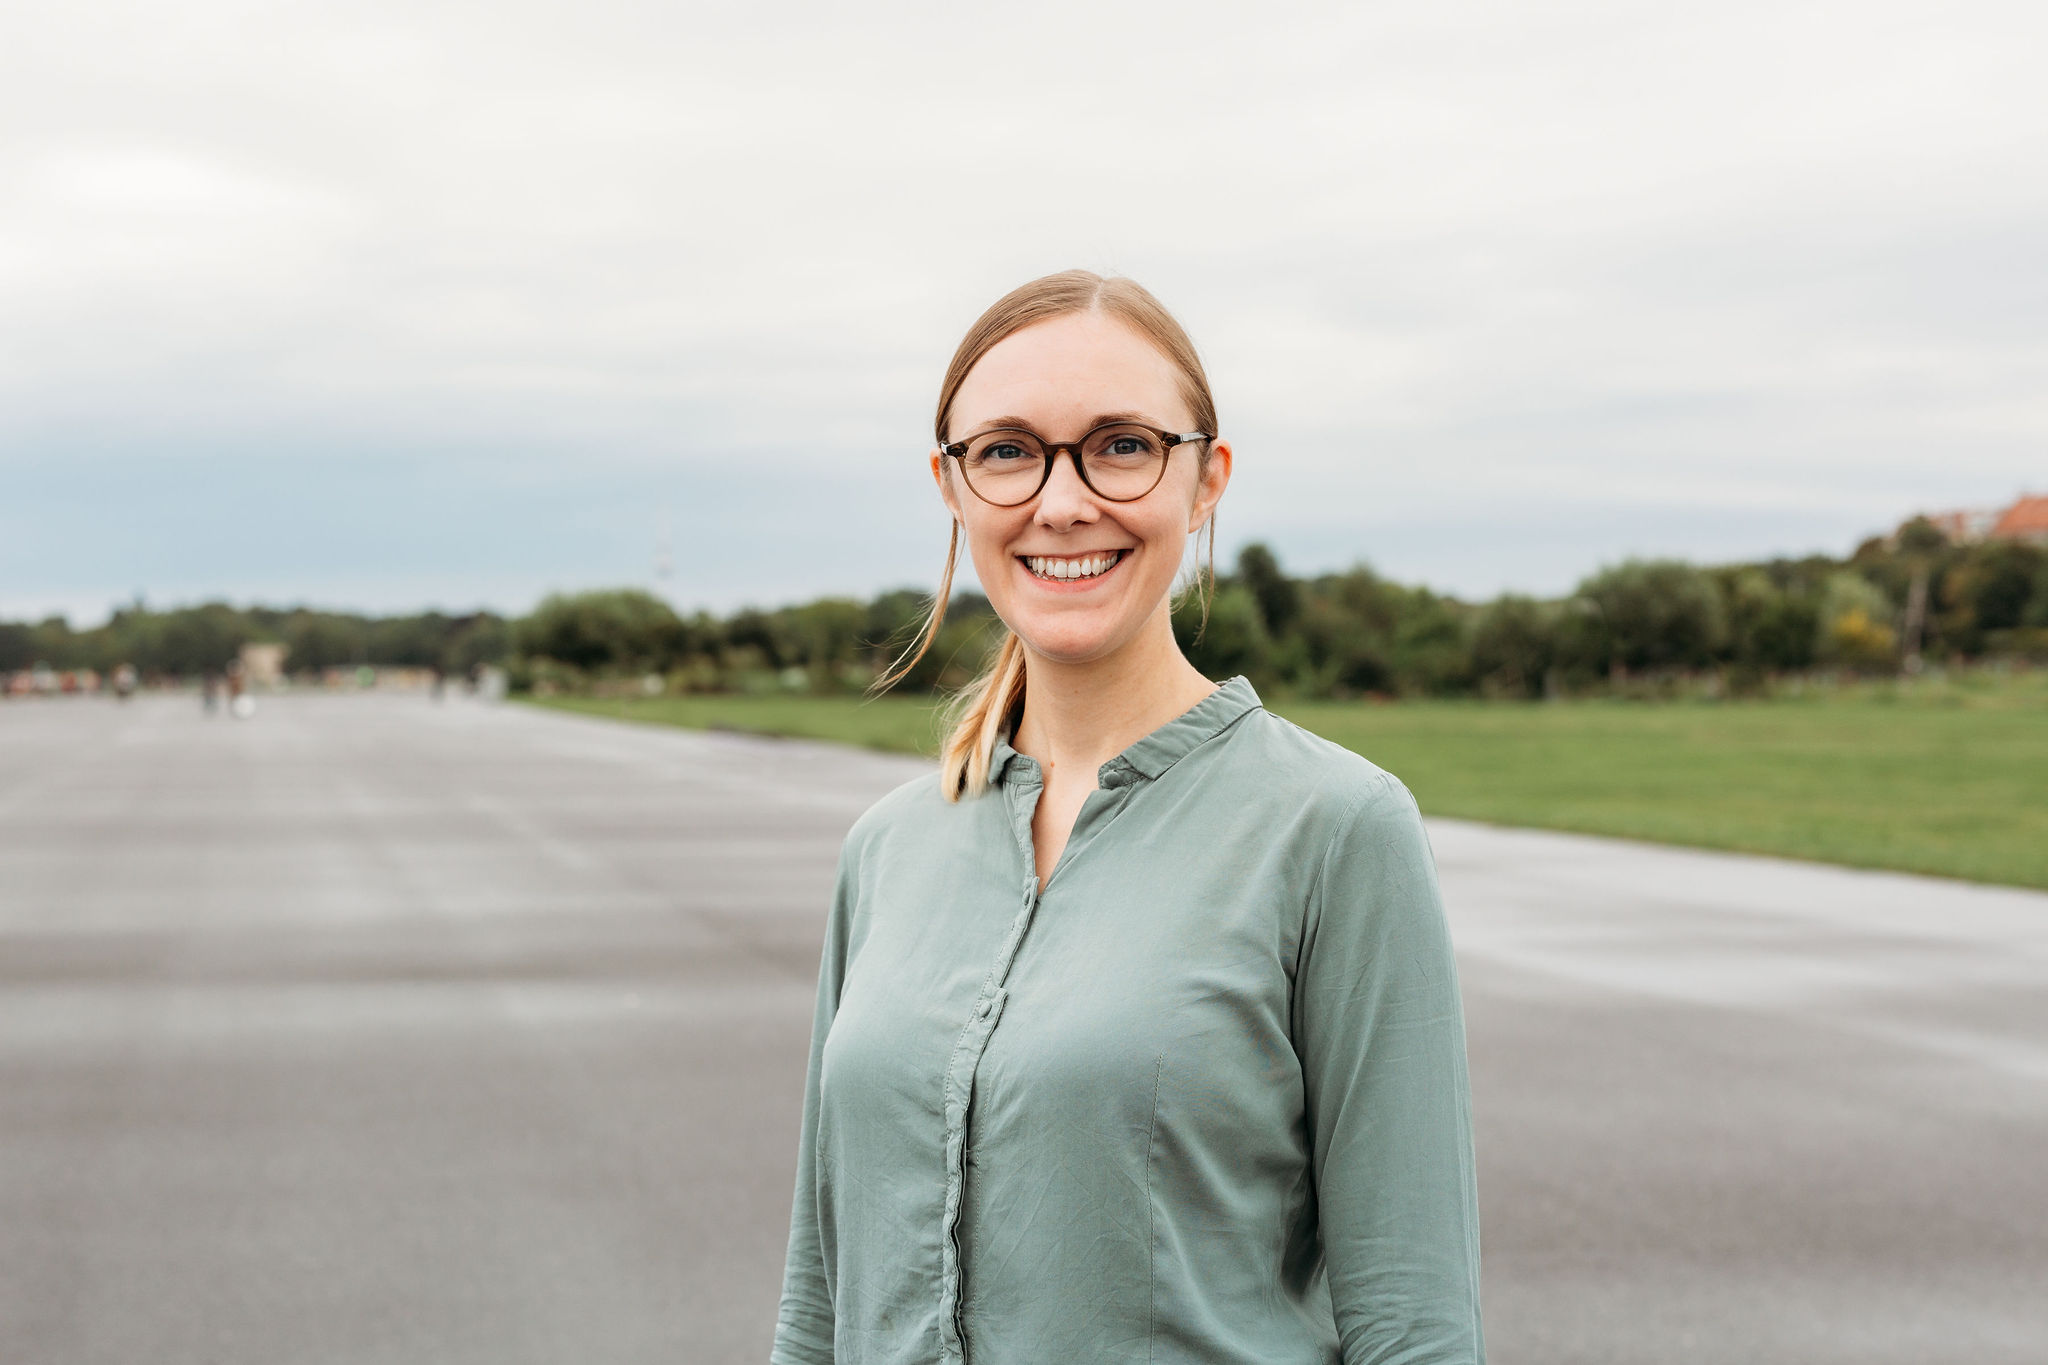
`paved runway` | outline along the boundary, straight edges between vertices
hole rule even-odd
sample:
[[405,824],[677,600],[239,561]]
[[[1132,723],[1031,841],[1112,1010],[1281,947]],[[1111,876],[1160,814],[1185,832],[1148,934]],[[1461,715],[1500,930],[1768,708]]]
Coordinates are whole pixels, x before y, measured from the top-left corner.
[[[326,1362],[761,1362],[773,1327],[819,933],[839,838],[854,816],[914,764],[819,746],[636,728],[518,708],[377,695],[264,699],[254,720],[208,719],[185,697],[0,703],[0,1362],[322,1365]],[[1785,1361],[1804,1365],[2048,1361],[2048,895],[1432,821],[1466,992],[1479,1132],[1489,1340],[1495,1365]]]

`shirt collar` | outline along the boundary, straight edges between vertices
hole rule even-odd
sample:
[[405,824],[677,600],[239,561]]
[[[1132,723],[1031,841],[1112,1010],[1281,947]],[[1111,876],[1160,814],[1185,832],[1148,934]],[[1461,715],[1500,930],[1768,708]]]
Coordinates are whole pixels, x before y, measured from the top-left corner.
[[[1262,704],[1250,681],[1241,673],[1229,679],[1190,709],[1151,732],[1102,765],[1097,774],[1102,787],[1116,787],[1138,778],[1156,779],[1181,758]],[[1004,782],[1014,766],[1035,781],[1039,776],[1036,762],[1018,751],[1010,744],[1011,732],[1007,727],[999,733],[990,757],[990,782]]]

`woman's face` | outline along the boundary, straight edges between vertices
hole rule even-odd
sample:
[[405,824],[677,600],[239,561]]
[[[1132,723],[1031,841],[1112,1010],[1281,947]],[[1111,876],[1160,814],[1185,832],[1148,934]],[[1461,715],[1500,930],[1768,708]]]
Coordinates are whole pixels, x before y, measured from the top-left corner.
[[[933,450],[931,467],[949,511],[961,522],[978,577],[996,612],[1034,654],[1062,662],[1086,662],[1114,654],[1167,612],[1167,600],[1188,537],[1208,517],[1228,481],[1232,453],[1226,442],[1211,442],[1207,475],[1197,475],[1203,442],[1188,442],[1170,450],[1161,483],[1135,502],[1113,502],[1091,493],[1063,451],[1038,497],[1016,507],[991,506],[965,487],[953,460]],[[1181,434],[1195,430],[1172,363],[1142,335],[1107,313],[1065,315],[1019,331],[988,350],[957,390],[945,436],[955,442],[995,427],[1022,427],[1049,441],[1072,441],[1106,420],[1128,419]],[[1116,559],[1104,572],[1059,578],[1042,570],[1081,572],[1113,555]]]

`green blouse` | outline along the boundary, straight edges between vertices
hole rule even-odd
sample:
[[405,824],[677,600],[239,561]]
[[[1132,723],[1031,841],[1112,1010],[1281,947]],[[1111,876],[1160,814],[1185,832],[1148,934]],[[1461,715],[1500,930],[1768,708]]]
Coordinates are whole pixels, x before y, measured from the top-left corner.
[[1084,1365],[1095,1362],[1482,1362],[1478,1221],[1462,1011],[1432,855],[1413,796],[1379,767],[1264,710],[1249,681],[1238,676],[1101,767],[1054,872],[1038,886],[1030,824],[1043,779],[1035,761],[998,742],[989,793],[949,805],[932,774],[885,795],[854,824],[843,846],[822,960],[774,1363]]

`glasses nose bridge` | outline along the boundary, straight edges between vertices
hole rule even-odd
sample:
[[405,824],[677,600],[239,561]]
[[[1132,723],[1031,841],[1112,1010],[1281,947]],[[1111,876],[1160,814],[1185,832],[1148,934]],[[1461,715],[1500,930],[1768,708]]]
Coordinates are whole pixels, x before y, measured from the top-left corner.
[[1041,440],[1040,444],[1045,453],[1045,465],[1042,479],[1036,496],[1042,496],[1051,483],[1053,475],[1063,453],[1069,457],[1080,485],[1090,496],[1098,498],[1102,496],[1089,480],[1082,455],[1082,449],[1088,437],[1068,442],[1055,442]]

